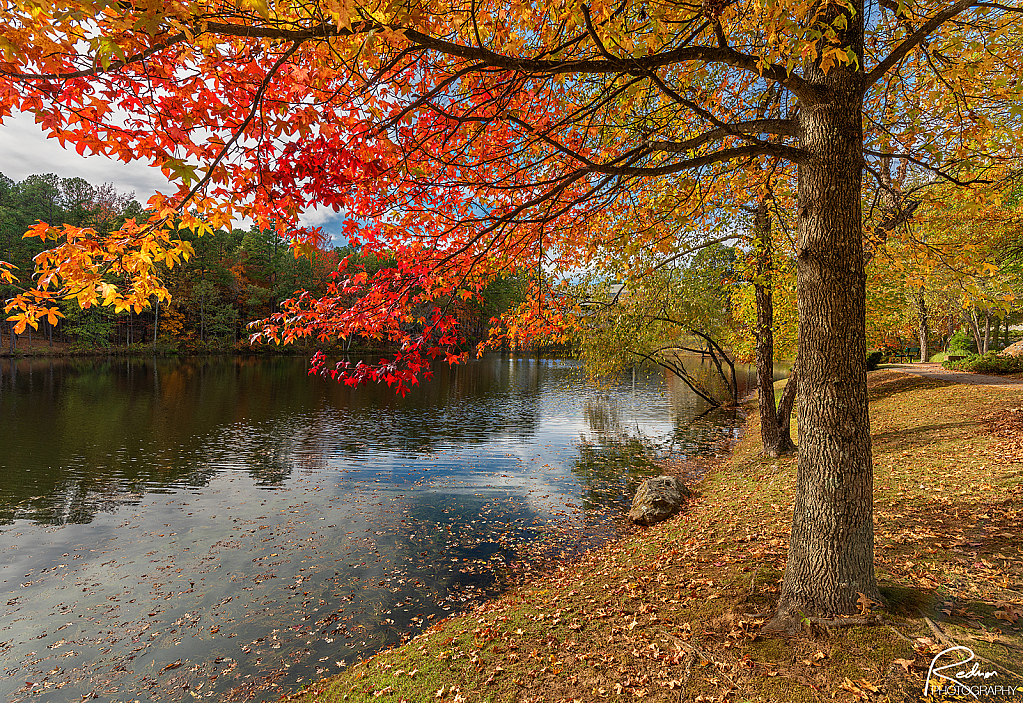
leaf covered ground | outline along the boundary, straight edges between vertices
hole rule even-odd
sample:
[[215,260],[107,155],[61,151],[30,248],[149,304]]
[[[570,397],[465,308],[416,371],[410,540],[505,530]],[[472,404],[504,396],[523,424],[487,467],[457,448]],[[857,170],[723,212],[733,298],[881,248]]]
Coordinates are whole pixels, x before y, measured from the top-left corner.
[[300,703],[355,701],[547,702],[586,701],[920,701],[927,669],[936,653],[954,644],[969,646],[1003,685],[1023,686],[1023,554],[1018,532],[1023,507],[1023,401],[1018,390],[950,384],[881,369],[869,375],[875,463],[876,567],[886,604],[862,604],[885,624],[869,627],[813,627],[792,638],[763,638],[758,632],[776,599],[784,564],[795,481],[795,458],[769,459],[758,455],[758,430],[752,423],[730,457],[717,463],[696,487],[697,495],[681,516],[558,566],[545,577],[511,591],[471,613],[445,621],[401,648],[385,651],[331,679],[317,682],[289,698]]

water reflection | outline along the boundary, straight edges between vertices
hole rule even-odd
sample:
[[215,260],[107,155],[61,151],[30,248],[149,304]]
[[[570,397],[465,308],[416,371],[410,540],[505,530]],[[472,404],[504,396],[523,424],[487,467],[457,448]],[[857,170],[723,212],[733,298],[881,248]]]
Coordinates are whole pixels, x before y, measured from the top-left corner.
[[0,604],[1,700],[65,700],[96,692],[100,700],[204,698],[266,701],[414,633],[467,605],[496,593],[531,566],[613,537],[632,486],[653,469],[648,457],[660,453],[709,451],[715,439],[734,431],[734,417],[707,417],[676,385],[642,373],[606,390],[589,386],[572,362],[493,358],[453,369],[439,368],[436,379],[403,399],[384,388],[351,389],[308,377],[301,359],[223,359],[0,362]]

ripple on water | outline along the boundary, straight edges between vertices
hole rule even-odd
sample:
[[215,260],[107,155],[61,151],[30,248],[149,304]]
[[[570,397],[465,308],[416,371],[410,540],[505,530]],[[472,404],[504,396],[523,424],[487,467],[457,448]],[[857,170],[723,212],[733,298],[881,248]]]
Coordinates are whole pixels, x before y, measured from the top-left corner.
[[303,360],[231,358],[175,361],[5,362],[0,367],[0,560],[0,699],[70,701],[94,692],[100,700],[271,700],[312,678],[332,673],[501,591],[532,567],[612,538],[632,487],[654,469],[645,457],[655,453],[708,451],[735,429],[735,417],[692,419],[702,408],[654,375],[601,390],[588,386],[574,363],[492,358],[439,373],[403,400],[382,388],[347,389],[305,376]]

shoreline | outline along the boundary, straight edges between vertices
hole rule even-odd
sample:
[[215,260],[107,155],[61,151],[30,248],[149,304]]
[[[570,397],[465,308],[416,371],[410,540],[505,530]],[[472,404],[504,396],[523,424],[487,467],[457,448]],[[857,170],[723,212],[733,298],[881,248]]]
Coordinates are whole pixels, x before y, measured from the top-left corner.
[[[684,513],[584,554],[466,614],[445,620],[404,646],[384,650],[337,676],[319,680],[283,699],[303,703],[456,701],[612,701],[749,700],[792,701],[920,698],[929,661],[951,642],[967,645],[1023,686],[1018,652],[1023,652],[1023,619],[1011,623],[1013,608],[1023,609],[1023,597],[1002,585],[1023,582],[1023,555],[1018,538],[1018,516],[1023,514],[1023,465],[1017,448],[1023,443],[1023,410],[1017,390],[955,384],[883,369],[868,375],[875,460],[875,566],[887,606],[880,611],[888,627],[811,628],[790,639],[765,639],[758,634],[764,612],[772,609],[786,558],[796,458],[770,459],[759,455],[758,415],[749,411],[742,436],[727,456],[712,461]],[[944,521],[950,510],[961,517],[950,525]],[[984,569],[1002,574],[991,579]],[[992,564],[979,570],[969,564]]]
[[[635,538],[646,530],[655,529],[683,517],[698,496],[697,488],[704,478],[730,460],[742,439],[749,434],[752,419],[756,417],[756,394],[752,393],[742,400],[735,408],[745,414],[742,423],[737,425],[735,436],[721,440],[719,449],[713,456],[694,456],[683,459],[669,457],[653,462],[664,474],[679,477],[694,493],[680,512],[666,521],[650,526],[636,525],[623,516],[619,534],[603,544],[573,555],[566,560],[540,563],[520,573],[515,582],[509,584],[507,590],[465,612],[453,614],[410,638],[406,642],[383,649],[357,661],[349,669],[365,666],[378,657],[414,646],[423,640],[443,632],[454,622],[503,611],[500,602],[507,598],[515,598],[515,591],[535,590],[561,580],[576,567],[592,566],[601,562],[605,553],[614,551],[624,543]],[[305,685],[295,693],[283,695],[278,701],[303,701],[312,693],[314,701],[320,701],[315,690],[322,680]],[[460,688],[448,688],[448,693],[457,702],[464,702]],[[343,678],[347,671],[327,679]],[[447,697],[435,693],[433,697],[443,699]],[[783,388],[784,379],[775,383]],[[402,698],[403,703],[414,703]]]
[[[281,350],[265,347],[254,347],[246,349],[239,349],[231,347],[197,350],[169,348],[165,345],[155,349],[152,345],[140,345],[82,349],[73,349],[68,345],[62,349],[56,350],[50,349],[23,351],[20,349],[12,354],[7,346],[0,347],[0,359],[60,359],[105,357],[182,358],[202,356],[297,356],[312,355],[316,350]],[[376,350],[366,350],[375,354]]]

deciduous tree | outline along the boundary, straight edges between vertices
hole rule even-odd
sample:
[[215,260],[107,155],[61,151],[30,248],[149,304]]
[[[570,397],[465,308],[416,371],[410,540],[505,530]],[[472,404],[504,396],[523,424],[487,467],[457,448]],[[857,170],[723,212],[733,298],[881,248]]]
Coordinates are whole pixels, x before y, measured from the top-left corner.
[[[457,336],[453,317],[442,309],[420,313],[442,299],[472,295],[509,266],[561,272],[602,261],[607,252],[648,248],[670,255],[675,240],[658,234],[623,241],[606,218],[649,217],[632,207],[636,191],[664,189],[691,220],[711,223],[725,201],[748,202],[748,183],[767,158],[796,165],[800,336],[799,474],[789,555],[775,627],[786,628],[808,616],[854,613],[859,594],[879,599],[873,567],[872,469],[865,386],[863,178],[883,159],[905,160],[958,184],[974,180],[1018,157],[1020,4],[976,0],[895,2],[774,0],[520,4],[484,7],[472,0],[440,3],[210,2],[42,5],[11,3],[2,36],[0,115],[16,108],[34,113],[47,131],[81,150],[158,163],[180,187],[149,202],[156,215],[98,240],[94,231],[40,227],[33,231],[58,245],[38,262],[40,285],[17,301],[28,324],[58,295],[74,294],[84,305],[139,306],[159,290],[150,262],[173,261],[189,251],[165,225],[173,221],[197,230],[226,226],[238,214],[287,230],[303,208],[319,203],[348,213],[351,240],[394,255],[396,266],[338,281],[325,298],[299,297],[263,330],[270,337],[369,335],[400,341],[406,349],[384,365],[332,369],[349,380],[381,379],[404,386]],[[525,307],[534,330],[557,330],[561,293],[538,274]],[[91,273],[102,269],[131,278],[130,289],[111,289]],[[780,90],[778,117],[763,118],[763,103]],[[355,292],[359,302],[343,310],[335,301]],[[299,233],[297,252],[313,244]]]

